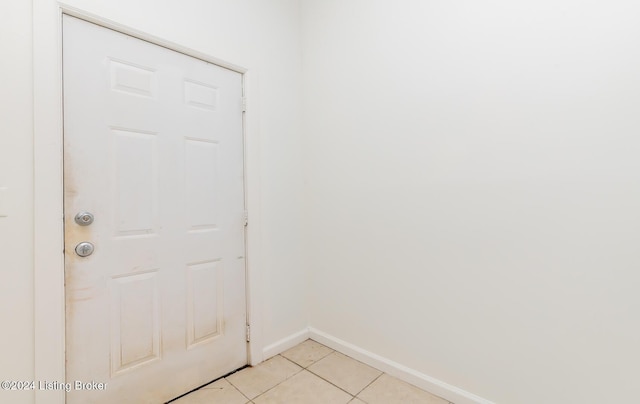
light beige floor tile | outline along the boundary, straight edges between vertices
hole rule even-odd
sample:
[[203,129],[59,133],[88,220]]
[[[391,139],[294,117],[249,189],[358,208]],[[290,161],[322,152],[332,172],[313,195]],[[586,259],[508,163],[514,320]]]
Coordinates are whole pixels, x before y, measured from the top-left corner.
[[234,387],[230,383],[223,379],[222,379],[208,385],[185,396],[174,402],[176,404],[245,404],[250,401],[244,396]]
[[369,404],[448,404],[448,401],[424,391],[412,385],[386,374],[385,373],[358,395],[359,398]]
[[356,395],[379,376],[383,373],[382,372],[342,354],[334,352],[309,367],[308,370],[352,394]]
[[312,340],[308,339],[302,343],[282,353],[281,355],[290,360],[305,368],[332,353],[333,350]]
[[254,367],[244,369],[225,378],[242,393],[250,399],[252,399],[299,372],[302,368],[288,360],[278,355]]
[[365,403],[361,400],[357,398],[354,398],[353,400],[348,403],[349,404],[367,404]]
[[253,400],[255,404],[347,404],[352,398],[352,396],[305,370],[299,373]]

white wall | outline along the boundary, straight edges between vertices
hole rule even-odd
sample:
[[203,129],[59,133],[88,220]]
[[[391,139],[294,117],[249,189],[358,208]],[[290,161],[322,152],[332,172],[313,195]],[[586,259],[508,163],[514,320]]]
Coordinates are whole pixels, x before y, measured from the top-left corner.
[[[21,0],[8,0],[3,2],[3,20],[0,26],[0,51],[2,55],[0,65],[0,188],[6,188],[4,195],[0,189],[0,318],[2,322],[0,337],[0,379],[32,380],[34,376],[33,361],[33,305],[33,168],[32,149],[33,145],[32,106],[32,63],[31,2]],[[0,391],[0,402],[30,402],[33,398],[33,392]]]
[[[114,0],[97,2],[92,0],[68,0],[65,4],[195,50],[249,69],[250,83],[248,125],[253,141],[250,145],[253,160],[253,183],[260,183],[262,187],[252,189],[251,197],[254,202],[250,225],[260,230],[252,246],[253,267],[262,281],[261,305],[262,329],[252,331],[260,336],[264,347],[306,327],[305,294],[306,277],[302,269],[301,229],[303,204],[301,160],[302,138],[299,133],[300,59],[298,4],[296,0],[272,0],[268,2],[253,0],[228,1],[172,0]],[[12,0],[3,2],[5,19],[0,26],[0,37],[3,55],[0,65],[0,105],[2,109],[0,144],[0,187],[9,187],[9,218],[0,217],[0,271],[2,278],[0,289],[0,313],[3,319],[0,370],[4,379],[30,380],[34,378],[33,263],[33,191],[32,14],[31,1]],[[26,403],[33,401],[33,393],[0,392],[0,402]],[[53,8],[54,0],[47,0]]]
[[639,257],[640,225],[640,62],[638,2],[619,0],[604,2],[570,0],[514,1],[464,1],[302,0],[304,110],[303,123],[308,140],[307,162],[308,246],[310,325],[323,332],[497,403],[575,403],[632,402],[637,400],[640,329]]

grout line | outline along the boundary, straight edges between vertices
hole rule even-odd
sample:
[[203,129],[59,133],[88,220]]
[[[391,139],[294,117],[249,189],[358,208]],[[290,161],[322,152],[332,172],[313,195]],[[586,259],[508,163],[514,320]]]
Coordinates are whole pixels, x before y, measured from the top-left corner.
[[315,364],[320,362],[325,359],[333,355],[338,353],[334,350],[331,350],[333,351],[319,359],[310,365],[309,366],[309,367]]
[[232,387],[248,400],[250,404],[253,401],[236,386],[229,380],[226,378],[245,369],[249,369],[253,367],[248,365],[244,367],[228,374],[217,380],[223,379]]
[[[308,339],[308,341],[312,341],[317,344],[322,346],[330,350],[330,352],[318,359],[314,361],[305,367],[298,363],[288,358],[281,354],[278,354],[281,356],[304,369],[307,369],[314,364],[319,362],[332,354],[337,352],[337,351],[318,342],[310,339]],[[298,345],[298,346],[302,344],[302,343]],[[283,353],[286,352],[285,350]]]
[[[340,389],[344,391],[350,395],[354,398],[368,387],[380,377],[386,373],[378,369],[372,368],[382,373],[377,376],[369,383],[357,393],[355,395],[349,392],[318,374],[307,368],[306,370],[322,379]],[[365,364],[347,355],[339,353],[342,355],[352,360],[360,363],[366,366],[371,367],[371,366]],[[332,354],[340,352],[335,351],[330,354],[322,358],[322,359],[326,358]],[[313,363],[321,362],[319,360]]]
[[225,379],[230,386],[231,386],[243,396],[248,400],[249,400],[248,403],[253,403],[253,401],[245,394],[241,391],[234,385],[228,380],[225,377]]
[[319,343],[315,342],[318,344],[329,349],[331,351],[317,360],[308,365],[307,368],[317,363],[331,355],[336,353],[336,351]]
[[[305,369],[300,366],[296,364],[300,369],[300,370],[268,389],[258,395],[251,400],[254,400],[272,390],[281,384],[290,379],[301,372],[305,370]],[[278,354],[268,360],[271,360],[276,357],[279,356],[289,361],[287,358],[282,357],[280,354]],[[290,361],[291,362],[295,364],[295,362]]]
[[[280,356],[301,367],[303,371],[305,370],[324,381],[330,384],[346,393],[352,397],[351,401],[357,397],[353,394],[339,386],[310,370],[309,367],[315,364],[332,355],[338,352],[328,347],[332,351],[324,356],[308,365],[307,367],[303,367],[299,364],[290,359],[285,357],[280,354]],[[366,388],[378,378],[381,376],[379,374],[374,380],[365,387]],[[363,388],[360,392],[364,390]],[[323,344],[317,343],[321,345]]]
[[304,369],[306,370],[313,375],[330,384],[334,386],[348,394],[352,397],[352,399],[356,397],[356,396],[343,388],[330,381],[326,379],[322,376],[316,373],[309,369]]
[[280,356],[285,359],[301,368],[303,371],[304,369],[305,371],[306,367],[304,367],[292,360],[279,354],[279,355],[276,356]]
[[[387,373],[384,372],[380,372],[382,373],[376,377],[368,384],[355,395],[355,397],[356,397],[370,386],[383,375]],[[360,400],[365,401],[363,400],[359,398]]]
[[313,375],[330,384],[346,393],[352,397],[352,399],[356,397],[351,393],[347,391],[341,387],[328,380],[317,374],[308,369],[304,369],[306,370]]

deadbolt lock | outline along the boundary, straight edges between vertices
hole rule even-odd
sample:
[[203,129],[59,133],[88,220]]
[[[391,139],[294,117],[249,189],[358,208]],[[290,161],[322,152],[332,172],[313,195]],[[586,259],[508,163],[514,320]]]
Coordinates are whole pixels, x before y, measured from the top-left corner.
[[84,212],[79,212],[75,217],[74,219],[77,224],[81,226],[87,226],[93,223],[94,219],[94,215],[89,212],[83,211]]

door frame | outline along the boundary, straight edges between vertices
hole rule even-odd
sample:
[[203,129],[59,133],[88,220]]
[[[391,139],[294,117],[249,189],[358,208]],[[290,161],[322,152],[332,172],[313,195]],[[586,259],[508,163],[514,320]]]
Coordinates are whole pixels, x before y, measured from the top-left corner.
[[[34,155],[34,380],[65,381],[65,304],[64,271],[63,172],[62,14],[66,14],[226,68],[242,74],[243,92],[245,99],[251,99],[258,89],[258,75],[255,71],[135,29],[55,0],[33,0],[33,79]],[[247,322],[251,325],[251,339],[247,348],[247,363],[254,365],[263,361],[263,353],[261,303],[262,287],[260,265],[260,187],[259,164],[260,160],[258,107],[257,103],[246,110],[243,120],[245,208],[250,214],[250,223],[245,229]],[[35,390],[35,404],[62,404],[65,400],[65,391],[43,391]]]

